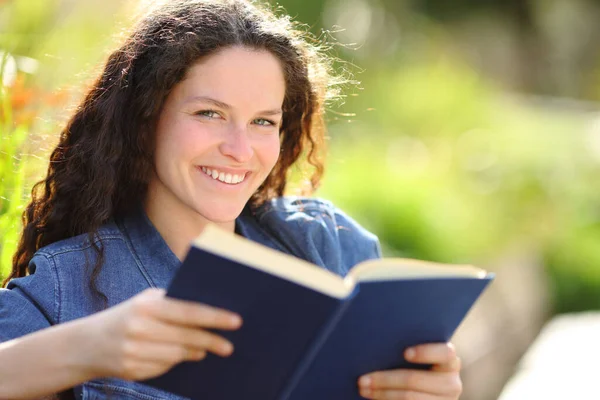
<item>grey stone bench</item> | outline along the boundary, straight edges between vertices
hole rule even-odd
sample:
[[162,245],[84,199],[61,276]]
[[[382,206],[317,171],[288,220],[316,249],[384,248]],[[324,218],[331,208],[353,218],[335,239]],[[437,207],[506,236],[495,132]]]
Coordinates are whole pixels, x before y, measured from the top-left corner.
[[[504,256],[484,268],[496,272],[496,278],[466,318],[453,339],[463,363],[462,377],[464,390],[460,400],[497,400],[506,383],[514,373],[515,366],[537,336],[549,316],[548,285],[544,269],[535,249],[517,246],[504,252]],[[527,400],[543,399],[539,397],[532,397]]]
[[539,335],[520,361],[517,371],[506,385],[500,395],[499,400],[526,400],[533,399],[556,400],[570,399],[585,400],[600,399],[600,311],[576,314],[565,314],[556,317],[546,324]]

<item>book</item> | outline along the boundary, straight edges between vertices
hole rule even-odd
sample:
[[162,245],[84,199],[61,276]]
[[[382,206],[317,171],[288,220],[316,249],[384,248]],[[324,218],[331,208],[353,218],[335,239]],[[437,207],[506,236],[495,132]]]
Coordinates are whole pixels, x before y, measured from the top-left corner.
[[300,400],[362,399],[358,392],[357,380],[363,374],[380,370],[400,368],[425,368],[429,366],[409,363],[402,356],[406,348],[417,344],[448,341],[485,288],[493,278],[493,274],[471,266],[449,265],[406,259],[386,259],[368,260],[352,268],[345,278],[317,266],[209,225],[192,244],[188,253],[167,289],[167,296],[203,303],[237,312],[243,319],[243,326],[235,331],[214,330],[234,344],[234,353],[225,359],[209,353],[202,361],[180,363],[162,376],[145,381],[149,385],[189,398],[217,400],[233,399]]

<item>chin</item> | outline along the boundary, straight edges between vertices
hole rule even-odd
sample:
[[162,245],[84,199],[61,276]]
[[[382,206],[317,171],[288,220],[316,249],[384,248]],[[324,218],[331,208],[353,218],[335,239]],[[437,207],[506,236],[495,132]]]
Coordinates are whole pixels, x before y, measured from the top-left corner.
[[240,215],[244,208],[245,204],[239,205],[225,205],[221,204],[207,207],[202,207],[198,209],[198,213],[205,217],[208,220],[215,223],[223,223],[230,222],[234,220]]

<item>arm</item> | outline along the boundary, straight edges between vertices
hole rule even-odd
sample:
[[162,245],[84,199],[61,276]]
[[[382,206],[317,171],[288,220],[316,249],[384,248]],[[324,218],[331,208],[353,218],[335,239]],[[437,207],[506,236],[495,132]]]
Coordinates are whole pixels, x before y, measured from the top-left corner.
[[221,356],[228,356],[233,350],[232,343],[202,328],[237,329],[241,323],[240,317],[232,313],[207,306],[166,298],[163,291],[158,289],[150,289],[119,305],[88,317],[55,326],[0,344],[0,398],[23,399],[48,395],[71,387],[94,378],[110,376],[132,380],[141,380],[160,375],[181,361],[203,359],[208,351]]
[[77,320],[68,323],[49,328],[0,344],[0,398],[24,398],[39,397],[64,390],[77,384],[95,378],[85,367],[81,356],[89,353],[86,347],[85,326],[85,320]]

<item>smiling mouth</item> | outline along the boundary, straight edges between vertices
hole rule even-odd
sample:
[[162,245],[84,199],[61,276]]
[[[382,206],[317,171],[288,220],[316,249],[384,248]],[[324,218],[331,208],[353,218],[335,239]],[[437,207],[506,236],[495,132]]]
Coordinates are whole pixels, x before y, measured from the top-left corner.
[[227,173],[214,169],[210,169],[206,167],[202,166],[200,169],[208,176],[215,180],[228,184],[233,185],[238,184],[244,181],[248,173],[239,174],[235,174]]

